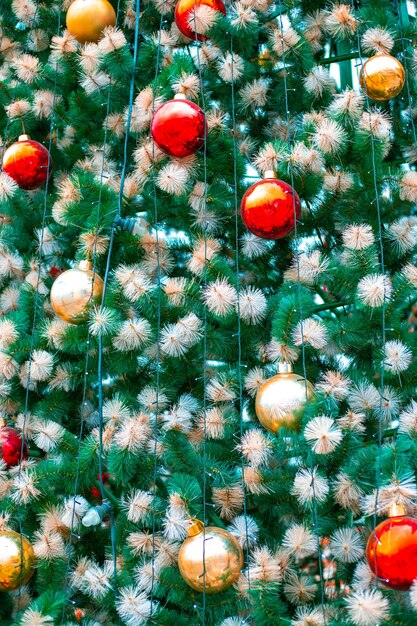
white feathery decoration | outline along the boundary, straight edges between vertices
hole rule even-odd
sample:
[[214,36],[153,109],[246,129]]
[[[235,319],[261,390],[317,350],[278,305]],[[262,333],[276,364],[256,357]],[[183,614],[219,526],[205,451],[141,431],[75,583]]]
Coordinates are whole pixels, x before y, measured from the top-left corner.
[[415,400],[411,400],[410,404],[400,413],[399,418],[399,432],[404,433],[414,438],[417,434],[417,403]]
[[320,608],[311,607],[307,606],[301,606],[297,608],[296,613],[296,617],[291,620],[291,626],[325,626],[325,618],[323,614],[323,610]]
[[327,497],[329,490],[328,481],[319,474],[316,467],[311,469],[302,469],[298,471],[295,477],[293,485],[292,492],[303,505],[309,504],[315,499],[319,502],[323,502]]
[[13,482],[11,498],[15,504],[22,503],[27,506],[32,500],[37,499],[41,494],[40,490],[36,486],[36,477],[29,469],[22,471],[14,477]]
[[65,499],[62,511],[60,517],[62,524],[68,528],[77,528],[85,514],[90,507],[90,505],[84,497],[80,495],[75,495],[77,496]]
[[242,76],[244,69],[244,62],[242,58],[238,55],[234,53],[227,52],[226,54],[218,59],[217,64],[218,73],[220,77],[224,81],[228,83],[237,82]]
[[150,323],[145,318],[134,318],[123,322],[116,336],[112,340],[113,346],[118,350],[124,352],[134,350],[138,350],[149,342],[152,332]]
[[351,382],[340,372],[332,370],[327,371],[322,373],[320,378],[316,385],[316,389],[320,392],[332,397],[337,400],[344,400],[348,394]]
[[347,401],[352,410],[358,413],[371,410],[378,410],[380,402],[380,396],[375,386],[365,381],[361,381],[353,386],[349,394]]
[[358,299],[364,304],[372,308],[381,307],[385,299],[386,303],[391,297],[393,289],[391,282],[388,276],[380,274],[369,274],[361,279],[358,284]]
[[363,33],[361,40],[361,45],[365,53],[374,54],[388,54],[394,46],[394,39],[390,32],[383,28],[369,28]]
[[298,576],[295,572],[290,572],[287,577],[283,588],[285,595],[292,604],[303,604],[311,602],[316,594],[317,590],[317,585],[312,581],[311,577],[302,574]]
[[156,605],[155,600],[152,604],[148,598],[146,592],[140,591],[138,587],[132,585],[127,587],[122,587],[119,591],[117,602],[117,610],[124,623],[128,626],[140,626],[147,623],[152,611],[152,606],[155,611]]
[[[31,608],[27,608],[24,612],[20,619],[19,624],[21,626],[52,626],[54,622],[54,618],[48,615],[45,615],[39,611]],[[19,601],[19,607],[21,607],[24,602]]]
[[396,374],[407,370],[411,363],[413,357],[412,352],[409,347],[399,340],[394,340],[386,342],[384,352],[384,367],[386,370]]
[[389,142],[392,126],[390,117],[386,112],[376,108],[363,112],[359,122],[359,128],[365,133],[372,134],[374,138]]
[[399,182],[400,196],[400,200],[408,201],[413,203],[417,203],[417,172],[413,170],[407,171]]
[[217,315],[224,316],[232,312],[237,299],[237,295],[235,287],[231,285],[225,278],[218,278],[215,282],[208,284],[204,292],[204,300],[208,310]]
[[352,89],[346,89],[340,93],[335,95],[327,111],[332,115],[338,118],[348,117],[354,120],[358,120],[362,113],[365,102],[365,96]]
[[130,410],[118,393],[112,398],[106,399],[103,405],[103,418],[105,422],[110,422],[114,424],[122,423],[130,417]]
[[312,318],[308,318],[298,323],[293,332],[293,341],[296,346],[301,346],[303,343],[311,346],[316,349],[324,348],[327,344],[328,339],[326,326],[323,323]]
[[171,357],[178,357],[182,356],[201,339],[201,322],[195,314],[192,313],[187,316],[178,320],[176,324],[167,324],[162,330],[160,336],[160,348],[162,352]]
[[260,367],[256,367],[249,370],[244,379],[244,386],[246,390],[251,397],[255,397],[258,390],[265,380],[265,376],[263,371]]
[[352,175],[347,172],[344,172],[340,170],[330,170],[325,173],[323,180],[323,188],[327,191],[333,193],[338,193],[343,194],[350,190],[354,186],[354,181]]
[[355,33],[357,24],[350,5],[342,3],[335,3],[330,10],[326,13],[325,26],[326,31],[335,38],[343,38],[352,36]]
[[347,248],[353,250],[363,250],[374,244],[375,238],[371,226],[367,224],[352,224],[346,228],[346,230],[342,233],[343,245]]
[[350,620],[355,626],[374,626],[387,618],[389,614],[389,604],[388,599],[383,596],[382,592],[376,589],[368,590],[358,590],[350,594],[346,600],[347,609]]
[[417,245],[417,219],[414,217],[404,217],[391,223],[388,229],[388,235],[396,252],[399,256],[411,251]]
[[241,289],[238,296],[238,302],[235,306],[236,310],[239,314],[242,320],[248,324],[256,325],[264,319],[267,309],[267,300],[261,289],[252,286]]
[[268,435],[259,429],[255,428],[249,430],[242,436],[241,443],[237,447],[241,452],[245,460],[253,466],[256,467],[266,464],[272,453],[272,443]]
[[179,196],[185,193],[189,177],[187,169],[175,163],[167,163],[159,172],[156,181],[156,185],[163,191],[171,195]]
[[349,527],[342,528],[339,528],[331,534],[330,549],[337,560],[344,562],[353,563],[359,560],[364,555],[364,545],[362,537],[357,529]]
[[282,543],[283,548],[289,553],[301,559],[316,553],[318,548],[317,538],[311,531],[301,524],[295,524],[286,530]]
[[17,192],[19,188],[17,184],[9,175],[4,172],[0,172],[0,201],[4,202],[5,201],[13,197],[16,192]]
[[304,437],[311,445],[313,451],[317,454],[328,454],[334,451],[335,449],[340,443],[342,439],[342,432],[336,425],[335,421],[331,418],[324,415],[320,415],[310,420],[304,430]]
[[334,155],[340,151],[346,140],[346,134],[343,128],[338,123],[325,117],[317,126],[312,138],[313,144],[323,152],[330,155]]
[[316,98],[321,98],[325,92],[334,91],[335,87],[334,79],[331,77],[328,70],[322,66],[314,66],[303,80],[304,88]]
[[375,576],[368,564],[367,561],[361,561],[356,565],[353,576],[352,581],[352,585],[353,589],[358,590],[370,589],[371,587],[375,586],[376,580]]
[[150,515],[150,511],[153,500],[153,495],[142,490],[137,490],[128,495],[127,499],[123,501],[123,507],[126,512],[127,519],[136,524],[144,521],[147,516]]
[[[160,388],[157,395],[157,389],[149,385],[144,387],[137,397],[140,405],[146,410],[152,413],[155,413],[157,405],[159,411],[167,407],[168,401],[168,397],[164,389]],[[156,401],[158,396],[158,402]]]
[[239,92],[239,95],[242,101],[243,108],[248,109],[255,110],[259,107],[264,107],[267,101],[268,81],[262,78],[260,78],[246,84]]
[[248,546],[251,547],[258,541],[259,528],[258,523],[250,516],[240,515],[235,517],[228,527],[228,531],[235,536],[242,548],[244,549]]
[[363,492],[352,480],[345,472],[339,472],[333,484],[333,492],[334,498],[339,505],[344,509],[350,510],[355,514],[359,514],[360,510],[360,501],[363,496]]
[[55,448],[63,438],[65,430],[61,425],[51,420],[43,420],[39,419],[34,421],[33,426],[33,440],[37,447],[46,452],[49,452]]

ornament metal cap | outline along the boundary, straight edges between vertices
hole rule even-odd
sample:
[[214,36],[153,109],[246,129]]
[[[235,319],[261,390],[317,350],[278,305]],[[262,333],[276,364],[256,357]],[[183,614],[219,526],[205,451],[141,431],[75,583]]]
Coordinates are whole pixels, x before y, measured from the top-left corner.
[[273,170],[266,170],[264,174],[264,179],[276,179],[277,177],[276,172]]
[[388,517],[396,517],[405,516],[407,513],[406,509],[403,505],[396,503],[394,503],[389,507],[388,512]]
[[185,100],[187,99],[184,93],[176,93],[174,96],[174,100]]
[[18,141],[25,141],[30,140],[30,136],[27,134],[23,134],[18,137]]
[[203,522],[202,522],[196,518],[190,518],[189,520],[190,524],[188,528],[187,529],[187,533],[188,537],[196,536],[197,535],[202,532],[204,526]]
[[284,362],[280,362],[278,366],[279,373],[289,373],[293,372],[293,367],[291,363]]
[[87,260],[83,260],[79,262],[78,267],[80,270],[85,271],[92,271],[93,269],[93,264],[91,261]]

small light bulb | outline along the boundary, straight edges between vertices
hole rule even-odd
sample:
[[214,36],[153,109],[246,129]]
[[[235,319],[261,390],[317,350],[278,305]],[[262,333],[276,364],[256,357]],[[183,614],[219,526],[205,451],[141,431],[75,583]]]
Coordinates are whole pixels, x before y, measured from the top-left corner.
[[95,508],[91,508],[85,515],[82,520],[82,522],[83,526],[87,527],[96,526],[101,523],[101,518],[99,513],[98,512]]

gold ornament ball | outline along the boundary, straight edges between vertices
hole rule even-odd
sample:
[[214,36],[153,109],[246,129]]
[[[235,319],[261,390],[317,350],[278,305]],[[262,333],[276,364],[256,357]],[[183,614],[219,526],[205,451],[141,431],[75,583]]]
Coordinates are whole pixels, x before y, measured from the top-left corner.
[[0,531],[0,592],[12,591],[27,583],[33,575],[35,563],[35,555],[31,544],[25,537],[14,531]]
[[65,321],[74,324],[81,324],[87,322],[89,317],[90,306],[94,304],[98,304],[101,300],[103,292],[103,281],[99,275],[93,272],[93,267],[91,263],[87,261],[81,261],[77,268],[71,269],[64,272],[55,280],[52,286],[50,295],[51,305],[56,314]]
[[386,101],[398,95],[404,86],[405,82],[405,70],[402,64],[393,56],[386,54],[377,54],[366,61],[363,65],[360,72],[360,84],[363,91],[372,99],[378,101]]
[[282,427],[296,430],[299,423],[299,417],[297,413],[302,410],[306,403],[306,395],[309,401],[314,398],[314,389],[310,382],[306,380],[301,376],[293,372],[290,364],[280,364],[278,374],[268,379],[262,384],[257,393],[255,406],[256,414],[261,424],[268,430],[275,433]]
[[79,43],[96,42],[100,39],[102,32],[106,26],[114,26],[116,23],[116,14],[111,4],[106,0],[74,0],[69,7],[66,18],[66,24],[70,33]]
[[[215,527],[206,527],[204,532],[204,525],[197,520],[188,529],[188,537],[181,546],[178,556],[178,565],[181,574],[186,583],[196,591],[204,592],[204,587],[207,594],[215,594],[223,591],[235,582],[238,578],[244,562],[242,550],[236,538],[226,530]],[[204,548],[204,563],[203,560],[203,546]]]

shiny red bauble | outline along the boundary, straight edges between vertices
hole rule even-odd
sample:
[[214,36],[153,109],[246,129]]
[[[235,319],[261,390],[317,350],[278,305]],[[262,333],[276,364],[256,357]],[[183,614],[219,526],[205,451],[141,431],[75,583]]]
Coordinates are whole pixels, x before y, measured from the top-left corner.
[[[22,446],[22,439],[19,433],[14,428],[6,426],[0,426],[0,459],[4,461],[8,467],[16,466],[20,463]],[[26,445],[23,446],[23,459],[28,459],[28,453]]]
[[5,152],[3,158],[3,171],[9,175],[18,185],[22,190],[35,190],[47,181],[49,168],[48,165],[50,159],[48,150],[40,143],[30,139],[28,135],[21,135],[18,141],[12,144]]
[[[91,490],[91,495],[94,499],[99,500],[101,500],[101,489],[96,486],[92,486],[90,492]],[[102,477],[103,485],[107,485],[105,484],[108,483],[109,478],[109,474],[107,472],[103,472],[101,475]],[[100,475],[98,475],[96,480],[100,481]]]
[[207,36],[195,32],[193,24],[194,16],[194,10],[200,8],[198,7],[203,6],[223,14],[224,16],[226,12],[225,6],[221,0],[178,0],[175,11],[175,22],[180,32],[188,38],[201,41],[208,40]]
[[194,103],[187,100],[179,94],[173,99],[161,105],[155,112],[151,124],[151,134],[157,146],[165,153],[173,157],[182,158],[193,154],[202,147],[207,131],[206,121],[204,112]]
[[398,590],[408,590],[417,576],[417,519],[402,515],[388,518],[378,525],[372,533],[368,541],[366,555],[368,564],[380,582],[388,587]]
[[300,199],[294,189],[288,184],[275,178],[272,172],[266,174],[266,178],[252,185],[243,196],[241,204],[241,215],[246,227],[256,236],[266,239],[279,239],[285,236],[293,230],[295,223],[295,217],[299,218],[301,211]]

